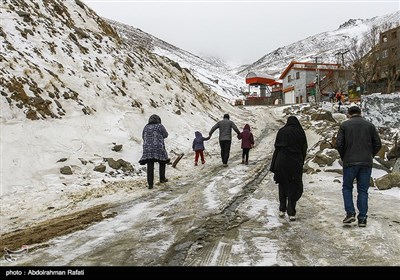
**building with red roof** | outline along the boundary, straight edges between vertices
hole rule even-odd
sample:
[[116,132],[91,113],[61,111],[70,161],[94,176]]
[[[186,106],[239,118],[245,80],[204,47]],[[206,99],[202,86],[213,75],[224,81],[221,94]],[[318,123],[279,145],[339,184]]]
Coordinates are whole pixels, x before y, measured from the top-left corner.
[[339,64],[329,63],[320,63],[291,61],[279,78],[283,83],[283,98],[284,104],[288,104],[303,103],[316,100],[316,94],[319,94],[319,100],[326,98],[330,92],[340,91],[346,94],[347,92],[347,83],[351,78],[352,73],[350,69],[346,69]]

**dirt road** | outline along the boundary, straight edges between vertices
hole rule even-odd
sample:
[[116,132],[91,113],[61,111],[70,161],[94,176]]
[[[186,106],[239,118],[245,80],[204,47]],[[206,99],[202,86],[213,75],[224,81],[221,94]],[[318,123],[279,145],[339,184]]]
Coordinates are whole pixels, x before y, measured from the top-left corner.
[[[294,222],[278,217],[277,187],[268,171],[276,130],[282,125],[278,120],[265,125],[260,131],[256,147],[251,153],[251,161],[248,166],[241,164],[240,153],[232,153],[228,167],[221,166],[218,153],[209,155],[212,159],[192,173],[174,177],[166,184],[158,185],[144,197],[138,197],[124,204],[102,206],[87,210],[85,214],[93,217],[97,223],[85,224],[81,214],[62,219],[65,231],[54,232],[41,240],[41,244],[27,253],[15,256],[14,262],[2,260],[2,265],[65,266],[398,266],[400,262],[400,220],[398,212],[398,198],[370,190],[370,216],[367,228],[347,227],[342,226],[343,210],[339,174],[329,174],[322,178],[311,174],[304,177],[305,191],[297,206],[298,219]],[[37,233],[43,237],[43,232],[32,230],[13,234],[20,234],[19,238],[34,238]],[[46,223],[51,229],[57,221],[51,220]],[[271,113],[266,112],[266,119],[275,119]],[[308,130],[309,139],[318,137]]]

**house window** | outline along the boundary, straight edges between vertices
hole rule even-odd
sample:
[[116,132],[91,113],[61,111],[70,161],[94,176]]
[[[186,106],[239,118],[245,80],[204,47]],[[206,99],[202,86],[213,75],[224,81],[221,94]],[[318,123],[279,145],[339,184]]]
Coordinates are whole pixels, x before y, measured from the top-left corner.
[[382,58],[387,58],[388,56],[388,50],[384,50],[382,53]]
[[393,40],[397,38],[397,32],[395,31],[394,30],[391,34],[391,39]]
[[388,40],[387,35],[383,35],[382,38],[382,43],[386,43]]
[[296,72],[296,79],[300,79],[300,72]]
[[291,75],[289,75],[288,78],[288,82],[291,82],[292,80]]

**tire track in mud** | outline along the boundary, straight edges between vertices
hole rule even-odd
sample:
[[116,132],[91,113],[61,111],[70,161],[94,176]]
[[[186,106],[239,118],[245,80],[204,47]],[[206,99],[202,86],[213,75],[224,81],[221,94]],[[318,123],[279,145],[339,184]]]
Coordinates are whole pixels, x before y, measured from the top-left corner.
[[[228,232],[238,227],[250,219],[244,218],[238,214],[238,209],[246,200],[250,198],[253,193],[262,182],[269,172],[270,160],[270,156],[264,161],[258,161],[256,165],[261,165],[255,173],[252,179],[243,186],[241,191],[235,195],[221,211],[222,212],[207,217],[205,222],[197,228],[191,230],[179,240],[170,246],[163,259],[161,265],[170,266],[181,266],[188,265],[192,259],[196,259],[196,256],[201,255],[202,263],[205,264],[215,263],[216,254],[222,258],[217,261],[224,262],[224,258],[229,254],[231,245],[225,243],[217,242],[223,237],[230,233]],[[272,128],[265,128],[259,137],[261,139],[265,139],[271,132]],[[207,178],[214,177],[219,170],[214,169],[204,175]],[[241,155],[237,155],[232,158],[237,158]]]
[[[145,199],[139,198],[126,203],[110,206],[109,211],[118,214],[103,225],[107,225],[111,234],[115,233],[114,227],[122,227],[127,229],[122,232],[117,231],[118,235],[113,239],[102,243],[102,235],[97,235],[96,224],[93,228],[94,235],[90,237],[91,231],[73,236],[66,242],[53,245],[57,250],[49,254],[44,250],[29,258],[22,259],[20,263],[27,264],[38,263],[62,265],[149,265],[184,266],[190,264],[192,260],[207,265],[211,263],[227,263],[234,246],[229,242],[235,238],[240,226],[251,218],[242,217],[239,213],[244,202],[248,201],[267,175],[270,162],[270,143],[277,126],[275,122],[263,125],[258,138],[259,143],[254,158],[249,166],[236,168],[234,162],[230,168],[224,168],[219,165],[204,169],[199,174],[190,174],[185,177],[179,177],[179,183],[172,179],[168,184],[158,186],[160,192],[149,192]],[[214,195],[220,191],[225,191],[239,187],[238,193],[217,197],[219,208],[205,206],[206,199],[202,200],[200,196],[204,195],[203,190],[195,187],[210,184]],[[147,204],[153,209],[149,215],[145,213],[136,219],[127,220],[124,213],[129,211],[142,202]],[[243,170],[247,173],[239,183],[231,180],[235,175],[234,171]],[[75,249],[68,258],[58,259],[57,253],[66,249]],[[100,246],[87,248],[86,242],[89,237],[93,242],[98,241]],[[241,155],[236,152],[232,157],[232,161],[240,161]],[[160,231],[165,226],[166,230]],[[270,118],[267,113],[265,117]]]
[[85,229],[93,224],[108,218],[115,216],[115,213],[106,216],[104,212],[112,207],[108,204],[102,204],[70,214],[50,219],[33,226],[3,234],[0,237],[0,257],[4,256],[5,252],[2,248],[9,248],[13,250],[29,245],[29,252],[39,248],[49,246],[44,243],[53,238],[71,233],[76,231]]

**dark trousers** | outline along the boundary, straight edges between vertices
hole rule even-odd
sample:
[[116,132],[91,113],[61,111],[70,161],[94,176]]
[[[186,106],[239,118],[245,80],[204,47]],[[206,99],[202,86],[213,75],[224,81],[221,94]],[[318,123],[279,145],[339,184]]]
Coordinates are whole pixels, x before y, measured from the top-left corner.
[[296,214],[296,209],[295,211],[296,204],[296,200],[292,199],[286,195],[285,187],[280,184],[278,185],[279,191],[279,204],[280,202],[279,209],[280,211],[285,212],[290,216],[295,216]]
[[250,148],[243,148],[242,151],[242,159],[246,162],[248,162],[249,156],[249,154]]
[[230,153],[231,144],[231,140],[222,140],[224,141],[219,141],[221,150],[221,155],[222,163],[227,165],[229,157]]
[[[153,186],[154,184],[154,165],[155,161],[148,161],[147,164],[147,181],[149,186]],[[164,162],[159,162],[159,177],[160,181],[166,180],[165,179],[166,163]]]
[[204,158],[204,154],[203,150],[196,150],[195,153],[195,163],[197,163],[200,155],[201,161],[203,163],[205,162]]

